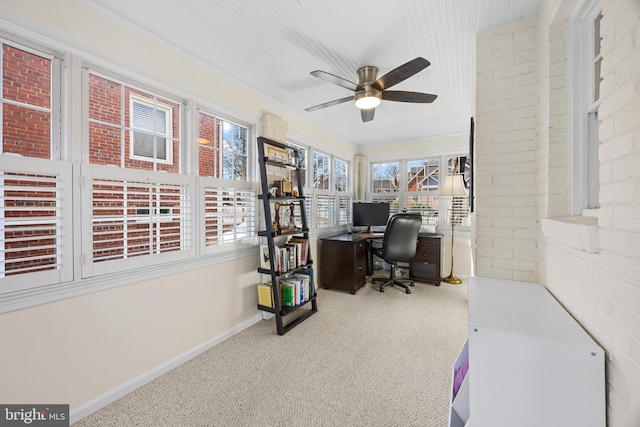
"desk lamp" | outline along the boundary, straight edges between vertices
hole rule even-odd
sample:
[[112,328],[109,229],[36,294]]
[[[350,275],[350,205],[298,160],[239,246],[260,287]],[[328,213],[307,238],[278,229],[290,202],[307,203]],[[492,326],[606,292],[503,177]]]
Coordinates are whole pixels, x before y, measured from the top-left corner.
[[460,284],[463,282],[455,276],[454,271],[454,230],[455,222],[453,204],[454,197],[465,197],[467,195],[462,174],[446,175],[439,197],[451,197],[452,202],[450,219],[452,231],[451,266],[451,271],[449,276],[442,278],[444,282],[452,284]]

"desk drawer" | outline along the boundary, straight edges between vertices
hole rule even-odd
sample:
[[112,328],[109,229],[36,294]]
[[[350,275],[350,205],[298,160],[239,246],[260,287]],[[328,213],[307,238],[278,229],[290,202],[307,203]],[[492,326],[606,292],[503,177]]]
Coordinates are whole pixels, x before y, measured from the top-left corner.
[[441,260],[441,239],[439,235],[437,236],[419,236],[417,243],[416,254],[410,264],[410,277],[416,280],[428,283],[440,284],[441,278],[441,274],[440,270]]
[[361,261],[364,263],[366,260],[366,245],[365,241],[360,241],[355,243],[355,259],[356,263],[360,262]]

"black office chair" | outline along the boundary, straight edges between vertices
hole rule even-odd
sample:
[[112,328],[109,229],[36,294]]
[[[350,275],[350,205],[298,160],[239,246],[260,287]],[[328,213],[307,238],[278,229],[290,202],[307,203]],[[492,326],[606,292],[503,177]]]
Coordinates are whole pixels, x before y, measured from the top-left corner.
[[422,218],[420,214],[414,213],[398,213],[389,218],[387,224],[382,242],[382,247],[376,248],[370,248],[373,254],[383,259],[391,265],[391,271],[390,278],[382,278],[380,277],[372,278],[372,283],[385,282],[379,287],[380,292],[384,292],[384,287],[391,285],[397,285],[405,289],[407,294],[411,293],[407,283],[414,287],[413,280],[400,280],[396,278],[396,267],[398,262],[408,263],[415,256],[419,231],[422,223]]

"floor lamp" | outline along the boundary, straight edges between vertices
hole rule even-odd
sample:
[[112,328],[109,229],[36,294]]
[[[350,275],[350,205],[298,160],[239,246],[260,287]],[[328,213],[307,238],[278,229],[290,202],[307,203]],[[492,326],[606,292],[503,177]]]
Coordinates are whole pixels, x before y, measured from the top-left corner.
[[451,271],[449,276],[442,278],[444,282],[452,284],[460,284],[463,282],[455,276],[454,269],[454,232],[455,222],[453,204],[453,197],[465,197],[467,195],[462,174],[453,174],[445,176],[445,178],[442,189],[439,196],[444,197],[451,197],[452,201],[451,214],[450,219],[452,231],[451,260]]

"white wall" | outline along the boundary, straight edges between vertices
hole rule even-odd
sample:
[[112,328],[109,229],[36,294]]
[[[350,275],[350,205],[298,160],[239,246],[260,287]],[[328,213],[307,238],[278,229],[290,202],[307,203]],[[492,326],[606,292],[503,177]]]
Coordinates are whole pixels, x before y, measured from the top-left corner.
[[536,118],[537,85],[535,20],[527,20],[504,27],[486,31],[477,35],[476,132],[475,144],[476,162],[476,239],[476,275],[515,280],[537,281],[536,248],[537,229],[536,194],[536,145],[537,141]]
[[[606,355],[608,426],[627,427],[640,425],[640,219],[640,92],[640,3],[636,0],[603,0],[602,41],[603,56],[600,116],[600,206],[595,220],[583,217],[568,217],[570,206],[569,178],[571,169],[570,95],[569,54],[567,11],[572,11],[577,1],[544,0],[538,18],[479,34],[477,40],[478,65],[477,94],[477,235],[475,239],[479,275],[542,282],[598,342],[605,349]],[[518,226],[522,219],[525,228]]]
[[83,410],[93,400],[106,394],[130,391],[126,384],[144,374],[155,375],[151,371],[163,369],[166,364],[189,357],[187,353],[215,343],[260,318],[256,310],[255,272],[258,264],[255,256],[235,261],[81,296],[0,315],[0,338],[3,344],[0,356],[0,369],[3,385],[0,389],[0,401],[7,403],[69,403],[72,411]]

